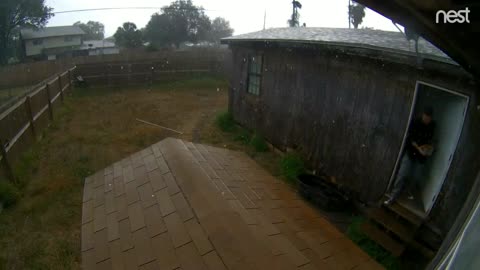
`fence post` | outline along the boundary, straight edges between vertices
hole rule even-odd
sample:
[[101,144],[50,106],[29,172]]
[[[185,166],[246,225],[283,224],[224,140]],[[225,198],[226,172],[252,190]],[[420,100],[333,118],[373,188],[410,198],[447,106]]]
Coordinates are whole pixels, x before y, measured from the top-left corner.
[[49,112],[50,120],[53,120],[53,111],[51,101],[51,97],[48,82],[46,85],[46,90],[48,101],[48,108]]
[[30,97],[29,95],[26,96],[25,105],[26,111],[29,121],[31,129],[32,134],[35,140],[36,136],[36,132],[35,129],[33,116],[31,108],[31,104]]
[[108,65],[107,68],[107,72],[106,74],[107,84],[109,88],[111,85],[111,80],[110,76],[111,70],[111,65]]
[[151,71],[150,88],[151,87],[153,86],[153,83],[155,71],[154,65],[152,62]]
[[61,78],[60,74],[57,78],[60,92],[60,97],[63,104],[64,101],[63,90],[62,81],[61,83]]
[[68,81],[69,85],[69,89],[71,90],[73,89],[73,85],[72,76],[70,69],[68,69],[68,75],[69,83]]
[[2,157],[3,164],[5,168],[6,173],[8,178],[15,182],[15,178],[10,164],[8,160],[7,152],[5,148],[5,145],[2,139],[0,139],[0,149]]

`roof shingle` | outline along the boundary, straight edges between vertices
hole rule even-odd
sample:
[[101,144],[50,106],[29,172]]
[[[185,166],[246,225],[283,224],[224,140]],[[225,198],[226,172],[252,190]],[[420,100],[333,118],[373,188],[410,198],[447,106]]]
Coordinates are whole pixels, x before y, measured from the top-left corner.
[[[263,41],[276,42],[337,45],[351,47],[364,48],[415,55],[415,42],[407,40],[404,34],[396,32],[366,29],[325,28],[313,27],[305,27],[289,28],[273,28],[255,32],[224,38],[222,39],[222,43],[233,43],[251,41]],[[424,56],[429,56],[437,60],[454,63],[446,54],[424,39],[420,38],[418,44],[419,53]]]
[[85,33],[80,27],[76,26],[56,26],[54,27],[47,27],[36,29],[31,28],[27,28],[21,29],[21,35],[24,40],[42,38],[58,36],[79,35],[84,35]]

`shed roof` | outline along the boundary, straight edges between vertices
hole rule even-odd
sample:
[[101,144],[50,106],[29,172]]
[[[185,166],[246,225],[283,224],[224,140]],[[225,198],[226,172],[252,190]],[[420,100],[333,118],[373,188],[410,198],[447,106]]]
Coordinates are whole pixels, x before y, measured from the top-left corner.
[[[313,27],[301,27],[293,28],[289,27],[287,28],[273,28],[255,32],[224,38],[222,39],[222,43],[233,43],[253,41],[283,42],[290,43],[324,44],[373,49],[382,51],[393,52],[404,54],[415,55],[415,42],[407,40],[404,34],[396,32],[366,29],[325,28]],[[446,54],[424,39],[420,38],[418,44],[418,48],[419,52],[422,56],[445,62],[454,63]]]
[[27,28],[21,29],[21,35],[24,40],[42,38],[58,36],[80,35],[84,35],[85,33],[80,27],[76,26],[56,26],[54,27],[47,27],[36,29],[31,28]]

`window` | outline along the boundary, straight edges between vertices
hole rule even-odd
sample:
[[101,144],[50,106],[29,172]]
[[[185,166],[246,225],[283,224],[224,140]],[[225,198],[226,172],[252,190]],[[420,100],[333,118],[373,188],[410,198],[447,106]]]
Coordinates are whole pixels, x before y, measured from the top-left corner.
[[67,42],[71,42],[73,39],[73,37],[71,36],[66,36],[65,38],[64,36],[64,41]]
[[263,60],[261,55],[257,55],[249,57],[248,66],[248,76],[247,81],[248,85],[247,88],[247,92],[255,95],[259,95],[260,91],[261,80],[262,70],[262,64]]
[[32,41],[33,45],[41,45],[43,42],[43,40],[41,39],[35,39]]

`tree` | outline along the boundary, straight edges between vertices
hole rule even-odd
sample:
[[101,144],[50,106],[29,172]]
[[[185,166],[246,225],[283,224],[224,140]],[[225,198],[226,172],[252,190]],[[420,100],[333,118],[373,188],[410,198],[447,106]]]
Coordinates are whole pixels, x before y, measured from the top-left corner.
[[118,27],[116,33],[114,34],[115,42],[118,46],[128,48],[133,48],[140,47],[142,44],[142,34],[140,30],[138,30],[135,24],[130,22],[125,22],[122,27]]
[[79,21],[78,21],[73,25],[79,26],[85,33],[84,39],[89,40],[102,40],[104,37],[104,26],[102,23],[95,21],[88,21],[86,24]]
[[222,38],[231,36],[233,34],[233,30],[230,26],[229,21],[221,17],[218,17],[214,19],[212,23],[211,28],[210,40],[214,42],[217,42]]
[[53,16],[52,10],[53,9],[45,5],[45,0],[24,0],[20,1],[16,0],[0,0],[0,63],[3,64],[7,62],[9,56],[9,52],[12,52],[12,47],[15,39],[18,39],[19,28],[27,26],[34,27],[43,27],[51,16]]
[[162,8],[160,13],[153,14],[145,29],[145,39],[158,46],[173,45],[177,47],[183,42],[197,42],[201,40],[207,40],[210,34],[211,24],[209,17],[204,12],[203,8],[193,5],[192,0],[178,0]]
[[353,25],[355,29],[358,29],[358,27],[363,21],[364,16],[365,18],[365,6],[362,5],[354,2],[351,2],[353,3],[349,5],[349,15],[350,21]]

